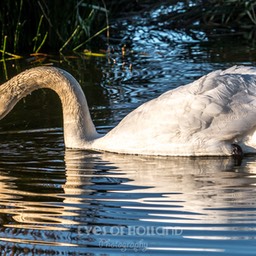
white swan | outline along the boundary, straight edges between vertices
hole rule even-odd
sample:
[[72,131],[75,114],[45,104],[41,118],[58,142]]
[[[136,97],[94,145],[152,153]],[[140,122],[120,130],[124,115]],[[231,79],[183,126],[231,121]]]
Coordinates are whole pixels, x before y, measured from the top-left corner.
[[50,88],[58,94],[62,102],[64,122],[64,140],[67,148],[89,149],[131,154],[185,156],[211,156],[232,155],[234,151],[234,143],[240,146],[245,153],[251,152],[256,154],[256,68],[250,67],[236,66],[224,71],[218,70],[207,75],[192,83],[167,92],[156,98],[142,105],[128,115],[113,129],[105,135],[98,134],[91,119],[85,96],[78,82],[67,72],[58,68],[45,66],[30,69],[23,72],[0,86],[0,120],[8,113],[20,99],[35,90],[41,88]]

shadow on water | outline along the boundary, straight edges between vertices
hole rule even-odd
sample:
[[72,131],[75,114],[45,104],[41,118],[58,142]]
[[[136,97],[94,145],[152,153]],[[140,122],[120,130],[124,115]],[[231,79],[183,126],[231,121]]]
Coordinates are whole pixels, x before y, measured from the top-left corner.
[[111,255],[133,255],[140,252],[145,255],[186,255],[197,253],[205,255],[253,255],[255,246],[256,210],[255,198],[256,170],[255,157],[246,157],[240,167],[235,167],[232,158],[154,158],[72,150],[62,151],[62,133],[57,131],[35,132],[30,142],[26,142],[30,134],[12,134],[12,141],[8,136],[2,139],[0,169],[0,245],[3,253],[29,254],[66,255],[70,254]]

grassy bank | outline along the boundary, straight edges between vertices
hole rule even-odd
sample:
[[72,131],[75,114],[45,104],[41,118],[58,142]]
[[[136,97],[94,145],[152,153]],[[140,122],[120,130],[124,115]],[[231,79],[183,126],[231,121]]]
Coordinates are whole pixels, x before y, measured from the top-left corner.
[[[8,55],[8,51],[13,54],[36,53],[41,51],[50,52],[81,51],[86,48],[91,48],[95,46],[98,48],[106,48],[107,43],[106,41],[109,35],[109,24],[111,19],[116,16],[129,15],[144,13],[160,6],[172,7],[169,12],[165,12],[160,16],[156,22],[167,23],[171,29],[186,29],[189,33],[195,31],[204,31],[209,39],[213,39],[222,36],[238,36],[249,41],[255,41],[256,35],[256,2],[251,0],[194,0],[190,1],[186,0],[181,1],[175,0],[156,1],[146,0],[96,0],[92,1],[88,0],[71,0],[67,1],[59,0],[39,0],[35,1],[27,0],[19,0],[15,1],[0,1],[0,17],[1,47],[2,55]],[[101,34],[104,34],[104,40],[99,39]]]

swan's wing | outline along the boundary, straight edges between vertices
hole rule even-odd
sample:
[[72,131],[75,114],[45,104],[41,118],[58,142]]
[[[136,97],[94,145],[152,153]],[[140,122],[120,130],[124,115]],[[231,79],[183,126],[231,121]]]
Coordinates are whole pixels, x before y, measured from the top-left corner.
[[[251,129],[255,128],[256,124],[256,69],[251,67],[234,67],[217,74],[217,75],[213,73],[208,76],[206,76],[202,84],[206,86],[206,90],[202,85],[203,90],[197,94],[197,97],[206,97],[210,101],[206,108],[202,110],[201,119],[203,120],[207,120],[208,128],[201,131],[202,134],[210,132],[213,135],[220,140],[233,140],[238,136],[243,136]],[[201,102],[200,98],[197,102]]]
[[107,147],[117,148],[119,152],[122,147],[125,150],[141,153],[153,154],[159,152],[162,154],[177,155],[212,154],[224,154],[219,150],[227,150],[223,145],[228,142],[230,144],[255,129],[256,123],[256,68],[235,67],[225,71],[215,71],[186,86],[182,86],[174,90],[168,91],[159,97],[144,104],[135,110],[122,120],[119,125],[110,132],[106,137],[106,141],[111,142]]

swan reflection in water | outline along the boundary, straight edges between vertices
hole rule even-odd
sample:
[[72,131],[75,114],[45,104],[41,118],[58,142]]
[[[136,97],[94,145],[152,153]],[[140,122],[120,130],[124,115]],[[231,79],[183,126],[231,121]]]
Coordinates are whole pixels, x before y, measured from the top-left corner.
[[[232,158],[225,157],[217,158],[151,158],[143,156],[131,156],[108,153],[101,153],[72,150],[66,150],[65,155],[66,171],[55,170],[53,166],[38,170],[40,175],[36,177],[37,170],[33,170],[35,177],[30,180],[20,176],[19,172],[26,174],[26,165],[31,167],[31,161],[11,164],[1,162],[1,179],[0,183],[2,224],[0,241],[22,244],[43,244],[68,247],[83,246],[99,247],[99,243],[106,239],[113,241],[118,241],[143,239],[147,244],[147,250],[154,244],[154,248],[173,247],[193,247],[191,238],[204,239],[224,239],[233,240],[244,238],[250,241],[251,224],[255,219],[255,198],[256,164],[255,159],[245,158],[241,166],[235,167]],[[125,227],[121,231],[128,232],[129,226],[146,227],[161,227],[166,230],[171,230],[174,226],[183,231],[178,237],[171,237],[153,236],[139,236],[126,234],[111,236],[111,227]],[[83,229],[87,227],[105,227],[108,232],[96,233],[90,228],[90,232]],[[28,190],[28,185],[34,181],[33,189]],[[44,170],[44,180],[39,177]]]

